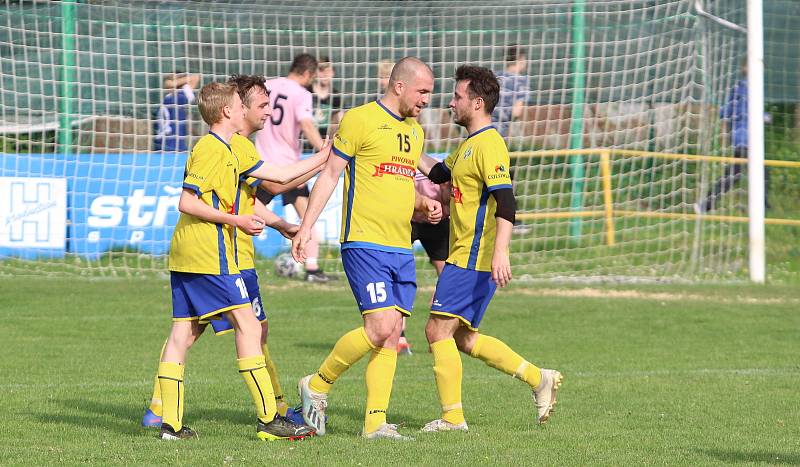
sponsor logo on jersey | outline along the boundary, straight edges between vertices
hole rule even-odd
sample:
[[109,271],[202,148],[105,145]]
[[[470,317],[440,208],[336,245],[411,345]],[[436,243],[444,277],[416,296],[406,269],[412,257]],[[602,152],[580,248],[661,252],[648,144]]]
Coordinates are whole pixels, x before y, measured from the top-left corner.
[[412,128],[411,131],[411,133],[416,142],[417,140],[418,142],[418,136],[416,130],[416,128]]
[[343,144],[348,144],[347,140],[342,137],[340,133],[336,133],[334,137],[337,140]]
[[391,130],[392,128],[389,124],[385,123],[384,123],[377,128],[379,130]]
[[455,186],[451,186],[451,197],[454,201],[455,203],[459,204],[463,204],[463,195],[459,188]]
[[505,172],[506,170],[505,166],[501,164],[496,166],[495,167],[495,172]]
[[382,177],[384,174],[401,176],[413,179],[415,175],[415,168],[408,165],[396,163],[383,163],[375,166],[375,172],[372,176]]
[[466,149],[463,159],[465,160],[469,158],[472,155],[473,149],[470,145],[470,147]]

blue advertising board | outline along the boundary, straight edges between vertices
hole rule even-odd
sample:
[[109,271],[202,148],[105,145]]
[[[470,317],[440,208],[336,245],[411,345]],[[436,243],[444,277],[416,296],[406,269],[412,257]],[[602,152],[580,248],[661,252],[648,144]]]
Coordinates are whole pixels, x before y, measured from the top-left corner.
[[[55,177],[66,179],[66,207],[67,225],[63,226],[65,242],[60,248],[46,250],[42,248],[16,248],[12,251],[0,246],[0,255],[17,257],[50,256],[64,251],[95,259],[110,249],[141,252],[146,254],[161,255],[168,253],[171,236],[179,216],[177,208],[182,186],[184,168],[187,154],[171,152],[149,153],[53,155],[3,155],[3,163],[0,167],[0,177],[16,178]],[[264,256],[274,256],[285,244],[284,238],[270,228],[254,242],[257,253]],[[269,206],[280,216],[284,212],[279,198]]]

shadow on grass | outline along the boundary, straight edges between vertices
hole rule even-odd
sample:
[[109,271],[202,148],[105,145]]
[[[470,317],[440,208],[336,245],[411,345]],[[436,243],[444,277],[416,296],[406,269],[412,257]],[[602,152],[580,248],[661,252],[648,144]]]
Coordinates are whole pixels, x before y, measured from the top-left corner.
[[[48,412],[32,412],[31,415],[42,423],[59,423],[81,427],[90,427],[97,426],[126,435],[138,436],[145,432],[156,431],[152,429],[147,430],[140,425],[146,406],[112,403],[91,399],[65,399],[57,401],[63,408],[58,413]],[[189,406],[187,414],[187,425],[196,422],[204,423],[210,421],[230,423],[236,425],[255,425],[255,417],[250,413],[223,407],[215,407]]]
[[[330,352],[333,348],[336,342],[314,342],[302,341],[292,342],[293,346],[306,349],[313,350],[320,350],[326,352]],[[321,352],[321,358],[324,358],[324,356]]]
[[698,452],[726,463],[747,463],[756,462],[777,465],[800,465],[800,454],[795,453],[758,451],[729,450],[715,449],[697,449]]

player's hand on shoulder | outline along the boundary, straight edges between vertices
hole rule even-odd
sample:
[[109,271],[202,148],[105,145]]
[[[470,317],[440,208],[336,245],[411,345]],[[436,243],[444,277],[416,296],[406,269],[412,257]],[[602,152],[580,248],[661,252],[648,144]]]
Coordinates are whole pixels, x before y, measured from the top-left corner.
[[512,277],[509,256],[507,252],[499,254],[495,253],[492,260],[492,278],[496,285],[502,288],[506,286],[511,281]]
[[260,235],[264,228],[265,224],[264,220],[259,217],[255,215],[238,215],[236,221],[237,227],[249,235],[255,236]]

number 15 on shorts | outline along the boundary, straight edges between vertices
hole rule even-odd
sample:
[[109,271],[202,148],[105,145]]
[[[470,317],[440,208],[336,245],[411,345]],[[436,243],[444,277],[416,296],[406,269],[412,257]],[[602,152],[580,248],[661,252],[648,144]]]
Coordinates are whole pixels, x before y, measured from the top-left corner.
[[369,294],[370,298],[372,304],[381,303],[385,302],[387,298],[385,287],[385,282],[376,282],[372,283],[368,283],[366,286],[366,289]]

